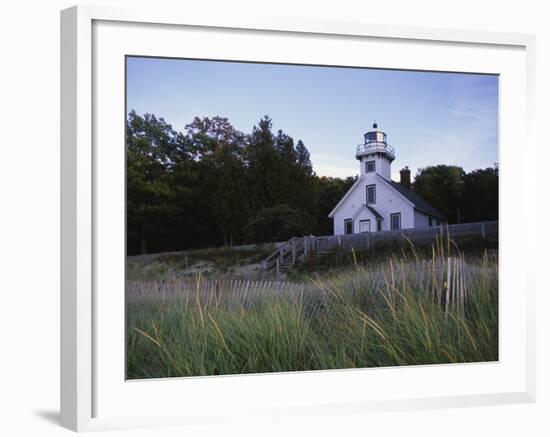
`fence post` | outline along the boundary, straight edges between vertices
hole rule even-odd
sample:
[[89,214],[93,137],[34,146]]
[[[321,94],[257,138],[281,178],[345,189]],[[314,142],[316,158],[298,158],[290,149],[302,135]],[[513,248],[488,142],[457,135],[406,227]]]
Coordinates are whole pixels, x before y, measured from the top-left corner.
[[304,241],[304,255],[307,256],[308,254],[308,237],[306,236],[303,237]]
[[440,235],[442,238],[444,234],[443,229],[443,225],[440,225]]
[[280,274],[280,262],[278,257],[276,260],[276,276],[278,277]]
[[338,246],[342,246],[342,242],[341,235],[338,235],[337,240],[337,242]]
[[445,297],[445,305],[444,309],[445,319],[447,321],[450,304],[450,298],[451,298],[450,294],[451,280],[450,282],[451,270],[451,258],[447,256],[447,275],[446,279],[447,285]]
[[292,264],[294,265],[296,258],[296,250],[295,241],[296,240],[292,239]]
[[481,234],[482,238],[486,238],[486,235],[485,224],[483,221],[481,224]]

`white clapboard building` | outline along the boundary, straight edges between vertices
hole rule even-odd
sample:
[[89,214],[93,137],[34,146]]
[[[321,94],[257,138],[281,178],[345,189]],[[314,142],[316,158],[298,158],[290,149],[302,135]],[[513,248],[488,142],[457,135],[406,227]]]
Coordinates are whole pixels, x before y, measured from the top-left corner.
[[364,135],[364,143],[357,146],[356,157],[360,164],[360,173],[357,180],[329,214],[333,221],[335,235],[382,231],[418,227],[437,226],[446,219],[443,215],[410,189],[411,185],[410,170],[406,167],[400,171],[401,181],[398,183],[391,180],[391,164],[395,157],[395,150],[387,142],[386,134],[375,123],[372,129]]

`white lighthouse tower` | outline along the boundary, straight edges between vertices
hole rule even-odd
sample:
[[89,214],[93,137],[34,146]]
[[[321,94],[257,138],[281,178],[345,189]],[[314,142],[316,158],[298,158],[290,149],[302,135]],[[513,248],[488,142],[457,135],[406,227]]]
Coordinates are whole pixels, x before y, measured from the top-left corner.
[[356,153],[356,157],[360,163],[360,175],[369,175],[370,173],[379,174],[383,177],[389,180],[391,179],[391,164],[395,159],[395,150],[387,142],[387,137],[385,133],[379,129],[377,123],[373,123],[373,129],[364,134],[364,143],[357,146]]

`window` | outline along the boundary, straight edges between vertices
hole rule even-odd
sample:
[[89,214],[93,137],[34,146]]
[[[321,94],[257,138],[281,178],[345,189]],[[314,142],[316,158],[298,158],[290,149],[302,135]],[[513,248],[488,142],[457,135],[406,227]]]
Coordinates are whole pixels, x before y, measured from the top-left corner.
[[391,215],[390,213],[391,229],[392,230],[397,230],[401,229],[401,214],[399,213],[392,213]]
[[381,219],[377,219],[377,230],[378,232],[382,231],[382,221]]
[[344,232],[346,235],[351,234],[353,234],[353,222],[351,218],[349,218],[344,220]]
[[373,161],[366,161],[366,173],[375,172],[376,170],[376,161],[372,160]]
[[376,202],[376,185],[367,185],[366,188],[366,201],[367,205],[370,204],[375,204]]
[[428,221],[429,225],[429,227],[432,227],[433,225],[433,221],[432,217],[429,217]]
[[386,134],[382,132],[376,131],[372,131],[365,134],[365,139],[366,143],[373,142],[386,142]]
[[362,233],[370,232],[370,220],[366,219],[368,220],[360,220],[359,225],[359,232]]

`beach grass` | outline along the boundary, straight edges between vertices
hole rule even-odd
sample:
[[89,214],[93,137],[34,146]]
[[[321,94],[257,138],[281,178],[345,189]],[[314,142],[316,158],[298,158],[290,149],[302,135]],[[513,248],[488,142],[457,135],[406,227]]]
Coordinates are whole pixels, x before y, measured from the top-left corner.
[[206,302],[200,294],[201,278],[197,277],[197,289],[184,294],[127,296],[127,375],[129,379],[316,370],[498,361],[498,257],[488,255],[486,251],[465,260],[458,248],[448,243],[440,242],[433,248],[431,259],[422,259],[412,250],[379,264],[367,265],[355,262],[346,270],[330,275],[311,275],[300,292],[268,293],[248,299],[230,297]]

